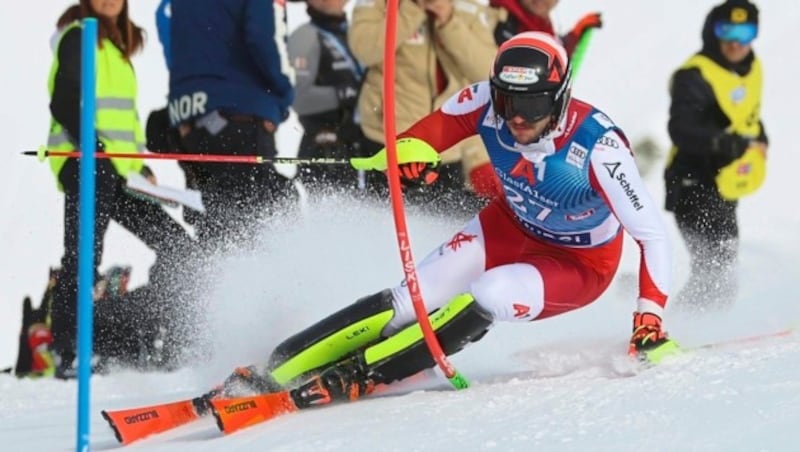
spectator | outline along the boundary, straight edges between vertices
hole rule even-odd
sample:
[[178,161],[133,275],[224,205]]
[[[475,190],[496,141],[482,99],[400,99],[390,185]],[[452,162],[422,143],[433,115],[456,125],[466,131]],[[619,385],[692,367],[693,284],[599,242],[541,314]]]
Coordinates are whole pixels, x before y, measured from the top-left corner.
[[752,43],[758,32],[758,8],[747,0],[729,0],[711,9],[702,30],[703,48],[687,60],[672,76],[670,116],[668,128],[674,147],[665,172],[666,194],[666,209],[672,212],[691,257],[691,277],[677,296],[680,303],[689,303],[698,308],[721,307],[731,304],[735,299],[737,291],[736,265],[738,244],[737,201],[722,197],[715,179],[720,171],[742,156],[748,149],[754,147],[765,154],[768,141],[760,114],[762,83],[761,63],[752,50]]
[[[64,12],[58,21],[59,32],[49,81],[51,122],[48,143],[49,150],[77,150],[80,130],[81,33],[78,20],[87,17],[96,17],[99,23],[97,54],[97,111],[96,116],[97,150],[110,153],[135,152],[142,149],[143,137],[136,106],[137,84],[130,57],[143,47],[143,31],[129,19],[127,0],[81,0]],[[112,158],[97,160],[94,259],[95,276],[102,256],[105,233],[112,219],[136,235],[157,253],[157,259],[150,272],[149,285],[122,302],[104,302],[99,294],[95,312],[95,351],[101,355],[136,362],[148,353],[137,354],[142,337],[153,344],[156,332],[170,317],[171,306],[179,294],[179,283],[169,277],[179,271],[184,253],[189,253],[194,245],[184,229],[156,204],[129,195],[125,188],[127,175],[138,172],[154,177],[141,160]],[[65,194],[64,215],[64,253],[53,293],[51,323],[53,341],[50,349],[55,355],[55,376],[66,378],[74,376],[78,252],[79,172],[77,159],[51,158],[50,163],[59,187]]]
[[[275,135],[278,125],[286,119],[293,99],[292,72],[286,53],[286,15],[282,3],[265,0],[172,0],[171,7],[169,112],[171,124],[178,128],[183,148],[189,153],[236,155],[257,155],[267,159],[277,156]],[[225,238],[235,237],[262,217],[280,211],[284,203],[296,195],[291,181],[276,171],[272,164],[195,163],[184,164],[188,177],[203,194],[207,214],[192,220],[199,239],[205,246],[234,245],[238,240],[220,242]]]
[[170,37],[171,7],[171,0],[161,0],[157,8],[155,16],[158,38],[161,43],[166,65],[168,69],[171,67],[171,57],[170,53],[171,43]]
[[589,30],[593,28],[600,28],[602,24],[600,13],[591,13],[584,15],[569,32],[561,36],[557,35],[550,18],[550,14],[557,4],[559,0],[490,0],[489,4],[493,9],[496,22],[494,34],[496,42],[499,45],[518,33],[529,31],[543,32],[560,39],[568,53],[571,56],[582,36]]
[[[152,110],[148,115],[145,128],[146,148],[152,152],[170,153],[181,152],[182,148],[180,137],[176,128],[170,123],[169,110],[165,100],[165,106]],[[169,70],[171,66],[171,45],[170,34],[171,16],[171,0],[161,0],[156,10],[155,20],[158,37],[161,44],[166,68]],[[178,161],[178,166],[183,170],[185,177],[185,185],[190,188],[196,189],[197,185],[191,177],[191,170],[186,167],[186,162]],[[198,213],[184,210],[183,216],[187,223],[194,223]]]
[[[462,86],[482,79],[488,74],[491,60],[496,48],[481,6],[465,0],[402,0],[399,5],[396,59],[395,93],[396,128],[403,131],[417,119],[433,111]],[[364,155],[372,155],[384,146],[383,112],[383,61],[385,1],[359,1],[355,6],[348,40],[353,53],[368,70],[358,103],[364,140],[361,151]],[[465,181],[461,160],[462,148],[456,146],[443,154],[438,183],[419,192],[408,192],[409,199],[428,206],[435,210],[453,202],[461,204],[470,199],[465,189]],[[384,175],[368,173],[368,185],[380,192],[386,184]],[[477,210],[476,203],[470,202],[465,207],[470,214]]]
[[[289,55],[296,73],[296,96],[293,106],[304,129],[304,133],[298,154],[299,158],[344,158],[358,156],[358,147],[362,138],[360,128],[355,119],[355,107],[364,74],[364,70],[352,54],[347,43],[348,24],[344,7],[348,0],[307,0],[307,11],[310,21],[297,28],[289,38]],[[307,188],[328,187],[355,188],[358,184],[358,173],[348,165],[337,166],[299,165],[299,176]]]
[[[165,104],[164,107],[151,111],[147,117],[145,132],[147,149],[154,152],[176,152],[180,147],[180,138],[175,128],[170,124],[168,108]],[[155,19],[158,37],[161,44],[167,70],[171,68],[170,42],[171,0],[161,0],[156,10]],[[191,181],[187,181],[187,185],[192,185]],[[178,165],[183,167],[182,161]]]

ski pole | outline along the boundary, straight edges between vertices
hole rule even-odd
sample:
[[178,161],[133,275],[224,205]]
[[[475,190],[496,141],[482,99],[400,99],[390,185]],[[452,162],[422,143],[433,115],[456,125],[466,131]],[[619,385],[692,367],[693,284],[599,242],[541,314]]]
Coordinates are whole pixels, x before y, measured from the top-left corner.
[[740,337],[702,344],[686,348],[686,350],[692,351],[716,348],[735,345],[760,342],[766,340],[791,335],[796,331],[797,327],[795,326],[791,326],[787,328],[767,333],[744,337]]
[[594,32],[594,28],[589,28],[581,37],[576,46],[572,55],[572,75],[573,79],[576,79],[583,62],[590,41]]
[[407,286],[412,300],[413,308],[422,332],[424,340],[434,360],[455,389],[463,389],[469,386],[467,379],[457,371],[447,358],[434,332],[421,294],[412,253],[406,220],[400,183],[397,151],[396,147],[394,78],[395,74],[395,53],[397,37],[397,20],[399,0],[387,0],[385,29],[383,94],[385,100],[383,104],[384,126],[387,160],[387,175],[398,244]]
[[[275,157],[269,158],[257,155],[235,155],[213,154],[179,153],[121,153],[97,152],[93,156],[102,159],[119,158],[153,160],[170,160],[196,162],[227,163],[258,164],[294,164],[350,165],[349,159],[327,158],[309,158]],[[28,156],[36,156],[42,161],[49,157],[81,158],[81,151],[55,151],[42,148],[36,151],[23,151],[22,154]]]

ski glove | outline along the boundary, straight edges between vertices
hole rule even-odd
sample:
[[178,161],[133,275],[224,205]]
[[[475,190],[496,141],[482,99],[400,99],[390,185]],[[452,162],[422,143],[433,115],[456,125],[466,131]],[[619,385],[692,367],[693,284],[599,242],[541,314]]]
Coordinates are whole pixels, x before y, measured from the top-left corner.
[[435,182],[438,177],[438,169],[436,165],[422,162],[413,162],[399,165],[400,175],[400,181],[404,188],[413,187],[419,187],[425,185],[429,185]]
[[677,353],[678,349],[678,345],[668,337],[666,332],[662,330],[661,319],[658,315],[647,312],[644,313],[634,312],[633,325],[633,332],[629,346],[629,355],[653,363],[658,363],[665,357]]
[[750,139],[740,135],[726,132],[716,136],[712,139],[711,148],[713,159],[719,169],[726,166],[743,155],[750,145]]
[[145,165],[143,165],[140,171],[140,174],[144,177],[150,182],[155,185],[158,183],[155,174],[149,166]]
[[595,28],[602,28],[603,23],[602,22],[601,13],[597,12],[595,13],[590,13],[583,16],[576,24],[570,32],[573,35],[578,39],[590,29]]
[[591,13],[582,17],[576,24],[573,29],[563,36],[562,39],[564,46],[570,55],[575,51],[577,45],[581,39],[589,30],[602,27],[601,13]]
[[348,84],[336,88],[336,93],[339,104],[339,108],[354,108],[357,102],[358,98],[359,90],[357,85],[352,85]]

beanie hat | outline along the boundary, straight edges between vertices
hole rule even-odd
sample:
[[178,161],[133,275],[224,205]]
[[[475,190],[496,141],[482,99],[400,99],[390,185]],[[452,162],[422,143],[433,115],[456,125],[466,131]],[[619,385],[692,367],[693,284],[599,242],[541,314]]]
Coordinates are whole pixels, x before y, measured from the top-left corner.
[[747,0],[728,0],[723,3],[713,8],[707,16],[702,32],[703,45],[705,49],[717,45],[718,40],[714,34],[714,27],[718,22],[741,23],[751,23],[757,25],[759,24],[759,11],[756,5]]

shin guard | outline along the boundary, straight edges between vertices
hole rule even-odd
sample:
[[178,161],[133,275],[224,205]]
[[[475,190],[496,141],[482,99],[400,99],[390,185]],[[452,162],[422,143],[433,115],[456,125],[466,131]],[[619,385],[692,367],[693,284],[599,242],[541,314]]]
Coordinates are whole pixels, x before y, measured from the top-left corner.
[[391,291],[385,290],[375,294],[364,297],[286,340],[273,351],[268,367],[275,381],[284,386],[288,385],[313,371],[337,361],[343,357],[380,339],[381,332],[394,316]]
[[[405,328],[389,338],[367,348],[364,352],[364,360],[369,369],[369,376],[377,383],[388,383],[405,378],[425,369],[434,366],[435,362],[424,341],[420,325],[416,323]],[[449,356],[461,350],[469,343],[481,339],[493,323],[492,315],[476,303],[471,294],[462,294],[440,309],[430,314],[432,326],[445,354]]]

